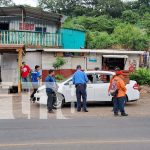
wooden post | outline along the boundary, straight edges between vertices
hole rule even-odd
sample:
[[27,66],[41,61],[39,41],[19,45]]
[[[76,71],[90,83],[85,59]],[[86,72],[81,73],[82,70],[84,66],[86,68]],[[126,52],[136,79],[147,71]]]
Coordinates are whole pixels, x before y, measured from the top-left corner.
[[21,48],[17,50],[18,52],[18,92],[20,95],[21,91],[21,72],[20,71],[22,63],[22,57],[23,49]]

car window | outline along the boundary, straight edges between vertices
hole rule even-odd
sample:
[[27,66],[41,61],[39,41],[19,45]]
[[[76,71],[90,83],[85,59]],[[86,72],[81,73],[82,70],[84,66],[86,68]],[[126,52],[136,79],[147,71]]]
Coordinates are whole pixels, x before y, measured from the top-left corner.
[[108,74],[95,74],[95,79],[94,83],[109,83],[112,75]]
[[95,74],[87,74],[88,79],[88,83],[86,84],[91,84],[95,83]]
[[64,85],[69,85],[69,83],[72,83],[73,85],[72,77],[71,79],[67,81]]

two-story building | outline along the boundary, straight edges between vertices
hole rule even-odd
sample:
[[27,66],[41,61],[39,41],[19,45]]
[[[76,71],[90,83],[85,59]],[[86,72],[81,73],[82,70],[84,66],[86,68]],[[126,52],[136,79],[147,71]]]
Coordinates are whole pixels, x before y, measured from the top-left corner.
[[1,7],[0,10],[0,69],[1,67],[0,76],[3,84],[9,83],[8,84],[11,82],[14,85],[20,84],[20,67],[23,60],[23,59],[27,60],[27,63],[30,63],[32,69],[35,64],[37,64],[41,65],[41,51],[36,51],[31,54],[32,53],[26,53],[26,48],[40,50],[44,47],[51,48],[59,48],[62,46],[61,41],[61,35],[59,31],[61,24],[62,15],[57,14],[43,11],[39,8],[28,7],[20,6],[17,6],[13,7]]
[[[46,48],[51,49],[56,48],[54,49],[66,48],[64,49],[70,48],[74,48],[79,49],[80,47],[84,47],[85,43],[85,32],[76,30],[61,29],[61,24],[64,19],[62,15],[48,12],[44,11],[39,8],[23,6],[17,6],[13,7],[1,7],[0,10],[0,80],[2,83],[3,88],[6,84],[6,88],[11,85],[18,86],[20,93],[21,89],[20,69],[22,61],[25,61],[33,70],[35,65],[40,65],[44,70],[43,65],[45,63],[50,64],[54,61],[56,56],[59,55],[57,52],[53,52],[48,53],[43,50]],[[53,59],[47,59],[47,56],[54,56]],[[50,65],[49,68],[52,66]]]

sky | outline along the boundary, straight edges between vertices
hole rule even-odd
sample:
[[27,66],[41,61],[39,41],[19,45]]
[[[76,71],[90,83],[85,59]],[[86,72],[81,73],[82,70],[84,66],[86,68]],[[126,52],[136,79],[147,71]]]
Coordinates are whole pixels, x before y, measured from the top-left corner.
[[[13,0],[17,5],[21,5],[25,4],[33,6],[37,6],[38,2],[37,1],[39,0]],[[130,0],[122,0],[125,1],[132,1]]]
[[14,3],[18,5],[22,5],[25,4],[33,6],[37,6],[37,1],[39,0],[13,0]]

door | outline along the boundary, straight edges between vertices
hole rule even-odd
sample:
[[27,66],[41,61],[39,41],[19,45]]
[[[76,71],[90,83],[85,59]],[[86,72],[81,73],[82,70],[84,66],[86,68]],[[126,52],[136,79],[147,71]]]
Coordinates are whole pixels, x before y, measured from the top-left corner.
[[[75,85],[73,85],[72,79],[68,80],[64,85],[63,92],[65,97],[65,101],[68,102],[75,102],[77,101],[76,96],[76,90]],[[94,85],[92,81],[93,80],[88,80],[90,81],[87,83],[87,101],[95,101],[95,94]],[[93,76],[93,74],[87,74],[88,78],[91,79]]]
[[75,85],[73,85],[72,79],[68,80],[64,85],[63,89],[63,93],[65,97],[65,102],[73,102],[77,101],[76,98],[76,92]]
[[9,53],[4,53],[4,54],[0,56],[2,57],[1,60],[2,58],[1,63],[1,75],[2,83],[6,83],[8,82],[16,86],[17,84],[18,86],[18,65],[17,58],[18,58],[17,54]]
[[87,84],[87,101],[95,101],[95,95],[94,82],[94,76],[96,75],[92,74],[87,74],[87,76],[89,80]]
[[113,76],[109,74],[95,74],[96,77],[95,78],[94,84],[95,94],[95,101],[112,101],[112,97],[110,95],[109,97],[108,90],[109,86],[111,77]]

